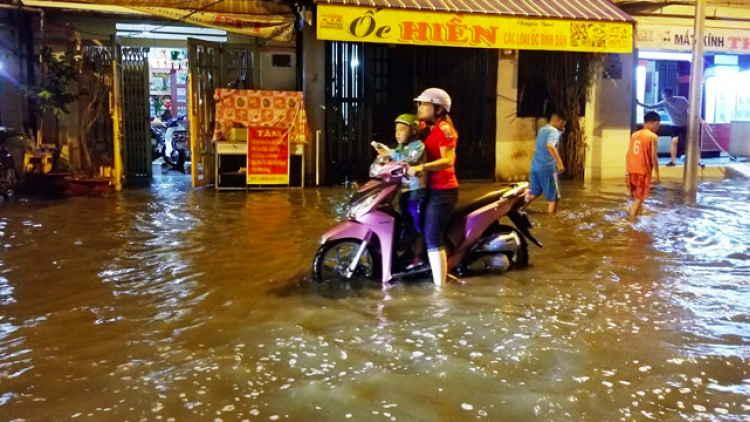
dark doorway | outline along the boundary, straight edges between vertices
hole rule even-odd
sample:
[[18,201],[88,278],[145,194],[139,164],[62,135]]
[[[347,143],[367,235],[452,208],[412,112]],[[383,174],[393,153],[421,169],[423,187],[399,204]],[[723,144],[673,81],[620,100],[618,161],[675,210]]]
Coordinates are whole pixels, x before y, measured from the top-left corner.
[[435,47],[395,46],[360,43],[328,42],[327,48],[326,111],[326,179],[329,184],[366,179],[369,165],[375,155],[369,143],[374,140],[388,144],[394,144],[393,121],[400,113],[415,112],[413,98],[426,88],[439,86],[449,92],[454,104],[451,114],[459,133],[456,168],[460,179],[493,179],[495,166],[496,92],[498,55],[497,50]]

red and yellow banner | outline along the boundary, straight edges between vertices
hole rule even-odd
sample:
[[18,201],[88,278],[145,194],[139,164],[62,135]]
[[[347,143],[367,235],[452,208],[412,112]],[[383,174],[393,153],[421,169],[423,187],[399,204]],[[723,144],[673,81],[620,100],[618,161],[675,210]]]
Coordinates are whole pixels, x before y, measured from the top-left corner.
[[95,6],[102,12],[125,12],[129,10],[163,17],[187,23],[265,38],[280,41],[290,41],[293,37],[293,29],[295,18],[290,6],[283,2],[274,2],[262,0],[227,0],[219,2],[215,0],[24,0],[25,5],[37,7],[61,7],[73,9],[86,6],[88,11]]
[[185,22],[206,27],[211,27],[231,32],[239,33],[277,41],[290,41],[293,37],[293,27],[294,23],[293,16],[277,15],[260,15],[211,12],[196,12],[185,18],[187,14],[184,10],[156,7],[129,7],[132,9],[151,14],[173,19],[178,19]]
[[627,22],[593,21],[511,17],[498,15],[474,14],[457,14],[396,9],[380,9],[360,7],[318,4],[317,35],[319,39],[326,40],[441,46],[505,49],[544,50],[612,53],[631,53],[633,45],[633,25]]
[[248,128],[247,185],[289,185],[289,128],[276,128],[255,127]]
[[269,128],[278,127],[288,128],[289,133],[288,138],[291,143],[306,143],[308,127],[302,92],[297,91],[243,90],[227,89],[215,89],[214,98],[216,106],[215,116],[216,120],[213,141],[227,141],[233,128],[267,127]]

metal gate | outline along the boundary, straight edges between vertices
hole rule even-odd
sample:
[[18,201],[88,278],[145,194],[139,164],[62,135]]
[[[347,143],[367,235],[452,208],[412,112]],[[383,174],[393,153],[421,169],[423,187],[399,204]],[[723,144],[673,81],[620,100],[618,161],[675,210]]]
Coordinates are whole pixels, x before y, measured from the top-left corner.
[[152,150],[149,123],[149,77],[148,48],[123,48],[123,76],[124,114],[127,118],[124,123],[123,154],[123,164],[126,183],[130,185],[141,185],[150,183],[152,175]]
[[221,87],[235,87],[239,89],[254,89],[253,73],[254,61],[253,51],[241,45],[221,44]]
[[372,140],[393,144],[393,121],[400,113],[415,112],[413,98],[426,88],[441,87],[451,94],[454,106],[451,114],[459,133],[456,168],[459,179],[493,179],[495,170],[496,94],[498,50],[436,47],[394,46],[363,43],[328,42],[326,50],[327,69],[326,76],[326,179],[329,184],[365,179],[374,153],[369,145]]
[[372,131],[372,120],[371,105],[366,97],[366,76],[367,58],[365,51],[368,44],[358,43],[328,42],[326,50],[327,71],[326,78],[326,137],[329,141],[326,146],[326,177],[329,184],[358,179],[366,176],[371,157],[370,146]]
[[412,51],[414,83],[414,93],[418,94],[421,90],[434,86],[443,88],[451,95],[453,103],[451,115],[459,134],[459,140],[456,152],[456,169],[459,179],[495,179],[495,169],[497,82],[498,49],[429,47],[406,47]]
[[188,98],[189,102],[190,130],[192,160],[192,183],[194,187],[204,186],[214,182],[215,163],[213,139],[213,132],[215,125],[215,111],[214,90],[221,87],[236,87],[252,89],[253,60],[252,52],[246,48],[192,39],[188,39],[189,93]]
[[[85,97],[79,98],[80,116],[87,116],[85,124],[90,126],[86,130],[81,126],[80,141],[80,159],[86,162],[85,166],[93,170],[97,169],[101,166],[112,163],[114,140],[117,126],[111,108],[112,93],[114,88],[112,46],[100,45],[85,45],[82,51],[81,76],[86,75],[87,79],[80,83],[89,83]],[[97,113],[97,110],[106,110],[102,113]]]
[[189,100],[190,130],[192,157],[192,183],[194,187],[204,186],[213,182],[214,152],[212,140],[215,123],[214,118],[215,105],[213,97],[217,77],[220,72],[220,44],[192,39],[188,39],[189,73]]

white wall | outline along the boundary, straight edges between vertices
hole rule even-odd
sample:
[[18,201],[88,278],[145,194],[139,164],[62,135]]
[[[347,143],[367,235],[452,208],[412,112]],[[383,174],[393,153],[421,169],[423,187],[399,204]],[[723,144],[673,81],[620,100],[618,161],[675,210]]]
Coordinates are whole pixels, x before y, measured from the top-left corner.
[[501,55],[498,66],[497,89],[496,130],[496,159],[495,178],[499,181],[513,181],[528,180],[530,164],[534,150],[535,137],[538,126],[535,118],[522,118],[516,117],[517,101],[518,61],[516,56],[505,58]]
[[620,54],[620,59],[622,63],[622,77],[618,79],[604,79],[600,76],[593,88],[587,106],[584,128],[587,146],[586,157],[586,182],[624,177],[625,155],[630,137],[633,112],[634,59],[634,54]]

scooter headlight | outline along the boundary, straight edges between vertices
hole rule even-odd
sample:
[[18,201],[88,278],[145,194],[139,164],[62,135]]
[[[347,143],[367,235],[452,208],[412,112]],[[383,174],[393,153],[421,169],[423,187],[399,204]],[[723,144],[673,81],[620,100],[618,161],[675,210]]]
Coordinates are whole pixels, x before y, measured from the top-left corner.
[[368,211],[370,206],[378,196],[379,192],[375,192],[367,196],[350,207],[347,213],[347,217],[351,219],[357,219],[361,217],[364,213]]
[[374,163],[370,166],[369,173],[370,178],[375,178],[379,174],[381,167],[381,166],[378,162]]

